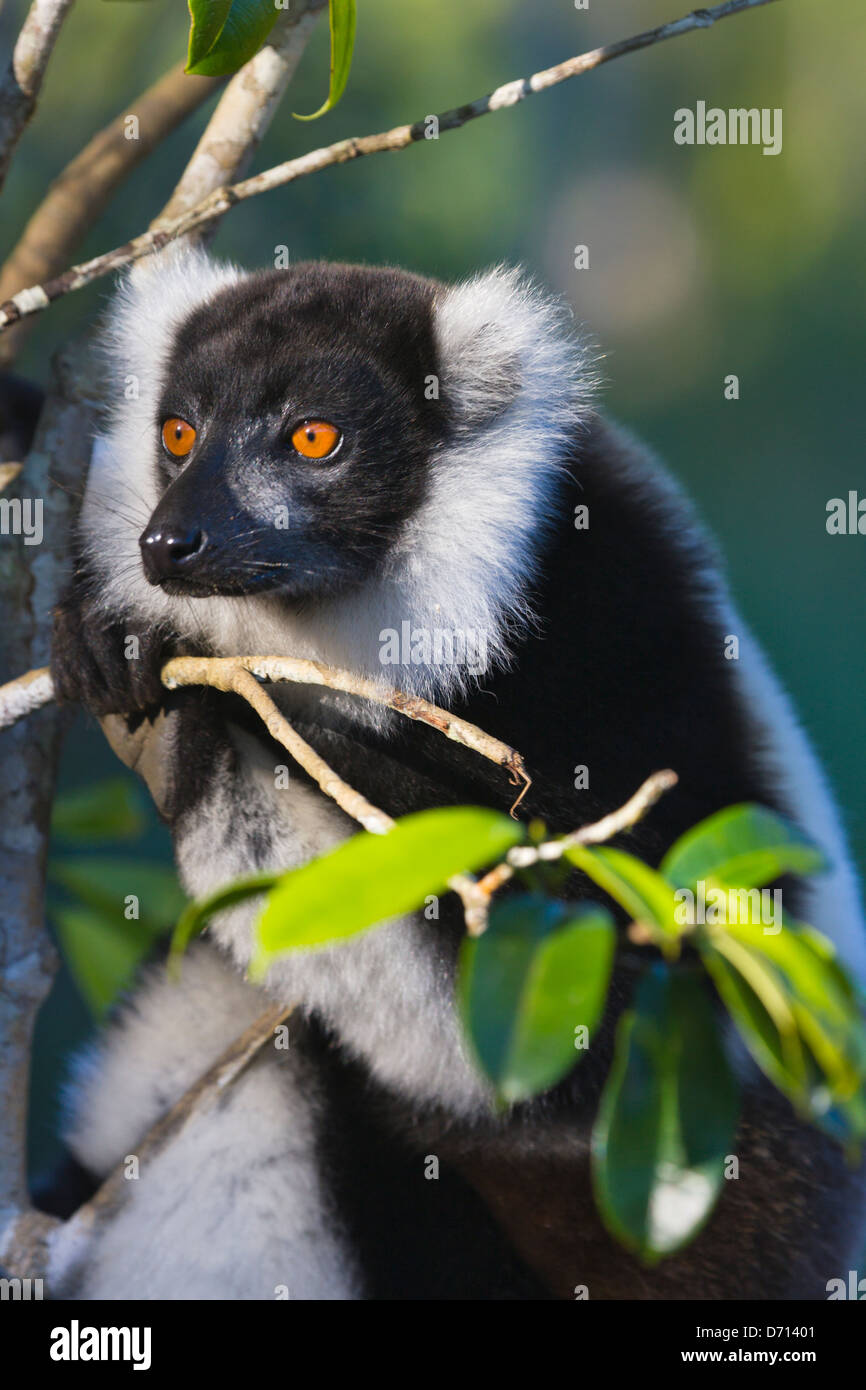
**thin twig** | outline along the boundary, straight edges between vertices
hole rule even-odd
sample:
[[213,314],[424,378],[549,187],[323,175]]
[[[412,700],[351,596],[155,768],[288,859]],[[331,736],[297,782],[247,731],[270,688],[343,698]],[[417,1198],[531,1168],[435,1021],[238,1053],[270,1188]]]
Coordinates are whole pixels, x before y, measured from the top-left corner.
[[385,834],[395,826],[392,818],[371,803],[360,793],[343,781],[334,771],[294,729],[253,675],[238,665],[230,666],[225,669],[225,680],[218,674],[204,682],[189,681],[193,684],[204,683],[215,688],[233,692],[245,699],[261,718],[271,736],[280,743],[316,782],[324,793],[365,829],[374,834]]
[[25,675],[0,686],[0,729],[11,726],[22,718],[51,702],[54,698],[54,689],[49,667],[43,667],[30,671]]
[[[400,150],[426,138],[430,117],[424,117],[414,123],[371,135],[346,139],[283,163],[234,185],[219,189],[183,215],[86,262],[74,266],[43,284],[31,286],[0,306],[0,333],[23,318],[41,311],[62,296],[78,290],[121,267],[158,250],[172,240],[187,235],[219,219],[235,204],[319,171],[369,154]],[[526,97],[583,74],[624,55],[708,26],[733,15],[771,3],[775,0],[730,0],[709,9],[700,9],[676,21],[583,54],[535,74],[508,83],[483,97],[437,116],[439,133],[459,128],[478,117],[516,105]]]
[[[168,661],[160,673],[167,688],[201,684],[243,697],[262,719],[272,737],[279,742],[342,810],[371,833],[386,834],[396,822],[343,780],[297,732],[258,682],[257,676],[275,680],[320,685],[357,696],[385,706],[432,727],[511,772],[513,780],[520,776],[525,784],[511,809],[512,815],[531,782],[519,753],[475,726],[426,701],[381,688],[373,682],[344,671],[299,658],[255,657],[229,658],[179,657]],[[0,728],[7,727],[54,697],[49,668],[41,668],[0,687]],[[483,929],[488,899],[471,875],[456,875],[448,885],[461,896],[470,931]]]
[[2,188],[15,147],[35,110],[45,71],[64,20],[74,0],[33,0],[16,42],[10,64],[0,83],[0,188]]
[[515,867],[525,867],[536,862],[552,861],[561,857],[572,845],[603,843],[622,831],[633,827],[655,805],[662,795],[678,783],[678,775],[671,769],[664,769],[649,776],[628,801],[621,807],[595,822],[582,827],[559,840],[547,842],[536,847],[517,847],[509,852],[508,859]]
[[[52,184],[0,271],[0,303],[7,301],[23,287],[59,274],[89,228],[94,225],[115,191],[139,164],[191,113],[227,82],[225,77],[194,76],[185,72],[183,60],[134,100],[84,147]],[[266,44],[229,82],[168,203],[150,227],[157,228],[189,210],[214,190],[244,174],[270,124],[280,100],[297,67],[325,0],[297,0],[296,8],[281,15]],[[10,367],[23,346],[31,320],[24,320],[0,341],[0,366]],[[128,120],[133,114],[138,122],[136,139],[128,138]]]
[[593,823],[588,824],[560,839],[545,842],[537,846],[517,846],[508,852],[505,861],[495,866],[478,883],[478,890],[489,898],[512,878],[516,869],[529,867],[537,863],[554,861],[562,857],[572,845],[603,843],[622,831],[634,826],[678,780],[677,774],[670,768],[653,773],[623,806]]
[[[530,787],[531,779],[518,752],[473,724],[423,699],[394,690],[343,669],[333,668],[313,660],[272,655],[217,658],[179,657],[168,662],[160,675],[169,689],[176,684],[213,684],[223,670],[233,670],[240,666],[260,679],[322,686],[358,697],[387,707],[414,721],[421,722],[439,731],[447,737],[506,769],[509,773],[513,784],[524,783],[511,808],[512,816]],[[0,689],[0,727],[2,727],[2,689]]]

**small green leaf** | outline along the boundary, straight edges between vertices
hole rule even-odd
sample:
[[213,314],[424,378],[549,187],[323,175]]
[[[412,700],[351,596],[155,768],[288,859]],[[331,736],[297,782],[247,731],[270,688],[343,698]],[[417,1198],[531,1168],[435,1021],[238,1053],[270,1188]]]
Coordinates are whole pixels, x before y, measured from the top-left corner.
[[463,1023],[479,1062],[503,1100],[511,1104],[554,1086],[584,1056],[575,1038],[577,1028],[585,1027],[591,1036],[604,1008],[615,946],[615,928],[609,913],[598,907],[562,903],[534,894],[507,898],[492,908],[487,929],[480,937],[463,939],[458,976],[458,995]]
[[675,1251],[692,1238],[709,1217],[723,1183],[725,1158],[732,1151],[739,1110],[738,1088],[724,1052],[712,1003],[698,976],[658,964],[639,981],[634,1009],[623,1015],[618,1028],[614,1062],[602,1096],[592,1142],[593,1181],[599,1210],[612,1234],[649,1264]]
[[726,808],[703,820],[678,839],[662,861],[660,872],[676,886],[694,891],[699,879],[734,888],[760,887],[788,872],[803,875],[814,874],[827,868],[823,854],[799,829],[775,813],[759,805],[746,803]]
[[296,119],[307,121],[317,119],[335,106],[345,90],[351,68],[356,26],[356,0],[329,0],[329,15],[331,46],[329,92],[326,100],[319,109],[310,115],[305,116],[294,113]]
[[255,972],[262,973],[270,957],[284,950],[321,945],[340,940],[420,906],[426,896],[444,892],[448,879],[458,872],[475,870],[500,858],[524,836],[523,827],[503,814],[482,808],[452,807],[406,815],[385,836],[362,832],[313,862],[285,874],[270,896],[257,926],[259,953]]
[[[273,0],[233,0],[227,15],[219,27],[215,40],[203,55],[192,61],[195,24],[194,16],[190,37],[190,55],[185,72],[197,75],[220,76],[234,73],[262,48],[281,11],[275,7]],[[190,8],[206,12],[211,6],[210,0],[190,0]],[[218,22],[221,15],[215,14],[211,25],[206,22],[202,40]]]
[[213,47],[223,29],[232,6],[232,0],[187,0],[191,19],[186,70],[191,71],[195,66]]
[[141,800],[134,783],[122,778],[102,781],[64,794],[55,801],[52,816],[52,832],[67,841],[84,843],[134,839],[143,832],[145,822]]
[[178,921],[172,936],[170,951],[170,971],[176,974],[179,959],[192,939],[203,931],[211,918],[219,912],[237,905],[247,899],[267,893],[277,885],[284,876],[279,872],[263,871],[238,879],[205,898],[190,902]]
[[623,907],[632,919],[656,927],[663,936],[674,938],[682,934],[675,917],[676,903],[671,885],[658,873],[634,856],[610,847],[590,848],[580,845],[574,845],[566,851],[566,857]]
[[153,945],[153,938],[148,932],[140,929],[140,923],[105,919],[100,913],[73,906],[62,906],[52,912],[64,957],[80,992],[95,1018],[100,1019],[132,981],[138,968],[149,955]]

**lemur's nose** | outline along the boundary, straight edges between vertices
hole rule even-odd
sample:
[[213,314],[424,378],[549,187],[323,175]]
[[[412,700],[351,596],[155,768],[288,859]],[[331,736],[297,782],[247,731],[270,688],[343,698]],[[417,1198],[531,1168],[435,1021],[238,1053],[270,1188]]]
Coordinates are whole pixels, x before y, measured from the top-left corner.
[[200,529],[180,530],[165,526],[156,526],[145,531],[139,540],[146,577],[155,584],[189,570],[190,565],[203,549],[204,537]]

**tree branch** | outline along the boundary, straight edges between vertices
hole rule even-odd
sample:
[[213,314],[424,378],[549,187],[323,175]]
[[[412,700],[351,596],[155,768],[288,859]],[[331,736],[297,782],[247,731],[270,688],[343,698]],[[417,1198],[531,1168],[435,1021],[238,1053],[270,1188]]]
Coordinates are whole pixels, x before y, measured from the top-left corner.
[[2,188],[14,150],[35,109],[46,68],[64,20],[74,0],[33,0],[15,45],[9,66],[0,84],[0,188]]
[[[92,139],[53,182],[0,272],[0,304],[10,299],[24,287],[56,276],[124,180],[152,151],[227,80],[223,77],[203,77],[187,74],[181,61],[129,105]],[[167,205],[152,225],[155,229],[185,212],[217,188],[245,172],[296,69],[325,0],[296,0],[296,8],[279,19],[266,46],[231,79]],[[0,341],[0,367],[10,367],[23,346],[30,321],[24,320]],[[129,115],[138,117],[138,133],[135,139],[126,138]]]
[[[428,117],[375,135],[345,139],[283,163],[239,183],[220,188],[185,213],[89,261],[74,266],[47,282],[29,287],[0,306],[0,333],[24,318],[44,310],[57,299],[83,287],[125,265],[162,248],[169,241],[211,225],[236,204],[319,171],[365,155],[399,150],[425,139]],[[624,40],[591,51],[525,78],[505,84],[488,95],[437,116],[439,132],[457,129],[486,114],[512,107],[528,96],[543,91],[622,56],[711,25],[730,16],[774,2],[770,0],[727,0],[713,8],[696,10],[688,16]]]
[[[226,80],[221,77],[201,77],[185,74],[182,61],[123,109],[107,126],[100,130],[54,180],[0,271],[0,302],[9,299],[23,287],[58,274],[89,229],[95,224],[114,192],[140,163]],[[21,324],[0,343],[0,366],[9,367],[23,345],[27,325]],[[130,115],[138,117],[138,137],[127,139],[127,122]]]
[[[343,780],[295,730],[255,678],[320,685],[378,703],[416,721],[422,722],[509,771],[513,784],[522,779],[524,785],[511,808],[512,816],[532,782],[519,753],[474,725],[422,699],[380,687],[374,682],[305,658],[252,656],[225,658],[181,657],[168,661],[160,674],[167,689],[188,685],[203,685],[242,696],[260,716],[271,734],[341,809],[371,833],[385,834],[395,825],[393,819]],[[8,726],[55,697],[48,667],[30,672],[0,687],[0,729]],[[470,875],[456,875],[448,884],[462,898],[468,929],[474,934],[484,929],[488,896]]]
[[[0,1060],[0,1263],[10,1243],[32,1252],[36,1269],[42,1267],[36,1256],[50,1222],[29,1210],[25,1168],[29,1059],[34,1019],[51,983],[56,959],[44,929],[44,866],[60,739],[60,711],[47,709],[6,735],[0,767]],[[55,364],[55,380],[43,410],[27,469],[12,486],[43,506],[43,543],[32,548],[10,535],[0,550],[0,582],[4,611],[16,616],[0,625],[0,670],[6,672],[47,658],[51,628],[50,617],[64,574],[72,501],[90,452],[90,383],[79,365],[62,358]],[[25,707],[32,710],[42,701],[47,683],[44,672],[36,671],[20,693]]]
[[383,834],[393,828],[394,822],[390,816],[373,805],[360,793],[345,783],[295,730],[252,674],[238,663],[227,661],[216,671],[206,671],[200,663],[198,671],[182,679],[176,676],[174,684],[203,684],[225,691],[230,691],[244,698],[261,718],[272,738],[281,744],[329,797],[345,812],[371,833]]

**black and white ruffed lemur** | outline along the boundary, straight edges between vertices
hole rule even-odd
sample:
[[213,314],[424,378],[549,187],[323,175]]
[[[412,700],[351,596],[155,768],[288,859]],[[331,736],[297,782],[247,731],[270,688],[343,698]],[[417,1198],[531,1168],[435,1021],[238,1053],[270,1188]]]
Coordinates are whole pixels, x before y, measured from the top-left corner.
[[[783,693],[728,599],[712,547],[671,480],[639,446],[594,411],[592,353],[576,337],[569,313],[514,270],[495,269],[453,287],[395,269],[312,263],[250,274],[184,250],[138,265],[119,289],[105,335],[112,418],[96,445],[82,513],[76,573],[58,610],[52,671],[61,697],[150,731],[161,749],[158,802],[172,830],[184,889],[198,897],[254,869],[298,866],[358,829],[298,768],[278,786],[285,754],[240,700],[211,690],[164,691],[157,675],[168,654],[291,654],[311,657],[432,698],[521,751],[534,780],[523,810],[560,833],[620,806],[653,769],[675,768],[680,783],[624,841],[650,863],[697,820],[730,803],[756,800],[793,818],[827,851],[832,871],[786,889],[786,906],[830,936],[854,970],[864,971],[866,939],[842,830],[821,772]],[[118,1217],[89,1242],[54,1241],[50,1287],[61,1298],[271,1299],[279,1287],[295,1299],[567,1299],[585,1285],[591,1298],[815,1298],[849,1268],[864,1228],[864,1184],[832,1142],[803,1124],[754,1067],[718,1016],[745,1083],[737,1181],[729,1181],[708,1226],[683,1252],[647,1271],[605,1233],[590,1195],[588,1137],[611,1056],[612,1025],[644,964],[626,944],[618,955],[607,1018],[581,1064],[549,1094],[498,1116],[464,1046],[452,999],[455,957],[464,924],[451,894],[436,921],[410,916],[337,946],[280,957],[262,990],[245,982],[256,906],[226,911],[188,955],[177,987],[155,968],[79,1065],[70,1091],[69,1148],[95,1181],[105,1175],[274,997],[298,1003],[301,1025],[289,1050],[267,1048],[213,1108],[147,1164]],[[340,776],[394,816],[449,803],[507,808],[514,793],[503,770],[424,727],[347,695],[275,685],[275,699]],[[481,635],[485,670],[455,659],[381,665],[384,634]],[[575,764],[589,768],[589,789],[575,791]],[[725,659],[725,637],[739,636],[739,660]],[[424,1180],[428,1155],[439,1158],[439,1181]]]

